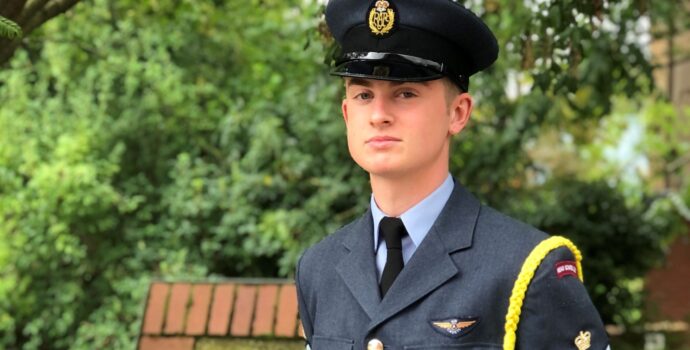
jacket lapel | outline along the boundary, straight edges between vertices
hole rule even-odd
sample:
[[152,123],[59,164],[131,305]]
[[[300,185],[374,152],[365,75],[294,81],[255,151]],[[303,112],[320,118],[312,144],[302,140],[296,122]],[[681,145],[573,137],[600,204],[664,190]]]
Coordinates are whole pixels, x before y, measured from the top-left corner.
[[386,295],[368,326],[370,330],[430,293],[447,281],[461,272],[450,257],[450,253],[470,247],[481,204],[473,195],[456,183],[452,194],[437,220],[408,263],[403,269]]
[[349,254],[340,261],[336,269],[352,294],[369,317],[370,319],[374,318],[381,301],[378,286],[376,270],[376,265],[373,246],[373,225],[370,211],[366,211],[368,212],[350,227],[342,242],[345,247],[349,250]]

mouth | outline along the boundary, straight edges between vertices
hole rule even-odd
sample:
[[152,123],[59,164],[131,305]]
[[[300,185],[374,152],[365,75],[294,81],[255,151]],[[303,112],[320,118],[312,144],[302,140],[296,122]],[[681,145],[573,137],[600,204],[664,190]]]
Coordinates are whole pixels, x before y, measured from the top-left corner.
[[390,136],[375,136],[365,141],[365,145],[366,144],[375,148],[384,148],[389,147],[398,142],[402,141],[401,139]]

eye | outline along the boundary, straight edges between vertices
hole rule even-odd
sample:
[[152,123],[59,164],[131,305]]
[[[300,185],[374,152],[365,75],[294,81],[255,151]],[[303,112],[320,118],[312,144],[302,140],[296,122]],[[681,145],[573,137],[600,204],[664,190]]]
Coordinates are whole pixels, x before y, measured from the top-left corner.
[[413,91],[407,90],[403,90],[405,91],[401,91],[398,95],[403,98],[407,99],[417,97],[417,94]]
[[363,92],[357,93],[354,97],[354,99],[364,100],[368,100],[372,98],[373,98],[373,94],[369,92],[365,91]]

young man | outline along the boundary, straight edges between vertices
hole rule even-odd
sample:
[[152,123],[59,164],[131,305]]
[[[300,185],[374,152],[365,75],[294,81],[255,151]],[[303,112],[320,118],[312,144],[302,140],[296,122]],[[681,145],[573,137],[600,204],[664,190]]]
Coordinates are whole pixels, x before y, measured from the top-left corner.
[[[473,102],[468,92],[469,76],[492,65],[499,52],[495,37],[480,19],[459,4],[449,0],[330,0],[326,9],[326,21],[343,51],[334,74],[343,77],[346,93],[342,106],[349,148],[353,160],[369,173],[372,190],[370,208],[364,215],[306,251],[298,264],[296,280],[302,321],[309,346],[315,350],[368,349],[503,349],[511,293],[525,260],[548,235],[482,205],[448,174],[450,138],[463,130],[469,120]],[[536,262],[533,278],[528,281],[518,314],[515,346],[520,349],[605,349],[608,341],[602,322],[578,277],[576,257],[564,247],[545,252],[543,259]]]

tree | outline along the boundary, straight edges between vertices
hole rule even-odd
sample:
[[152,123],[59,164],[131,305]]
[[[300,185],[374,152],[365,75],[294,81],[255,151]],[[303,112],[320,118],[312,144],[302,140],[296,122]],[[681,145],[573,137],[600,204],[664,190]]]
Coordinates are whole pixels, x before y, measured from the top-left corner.
[[4,65],[12,56],[15,51],[21,44],[22,33],[27,35],[49,20],[57,16],[66,12],[77,4],[80,0],[38,0],[34,1],[20,0],[4,0],[0,5],[0,67]]
[[282,0],[245,3],[157,2],[122,1],[114,4],[99,0],[94,7],[72,13],[70,20],[49,22],[39,33],[43,40],[18,52],[9,69],[1,72],[0,151],[0,235],[5,254],[0,269],[4,286],[0,319],[6,332],[0,346],[8,349],[132,348],[141,314],[140,303],[151,278],[177,276],[199,278],[211,274],[237,276],[287,276],[302,244],[318,239],[316,233],[334,229],[344,219],[332,220],[331,215],[351,209],[353,201],[342,196],[353,188],[342,182],[355,168],[338,166],[347,153],[332,103],[316,104],[316,100],[332,101],[338,92],[320,63],[323,49],[312,32],[316,8]]

